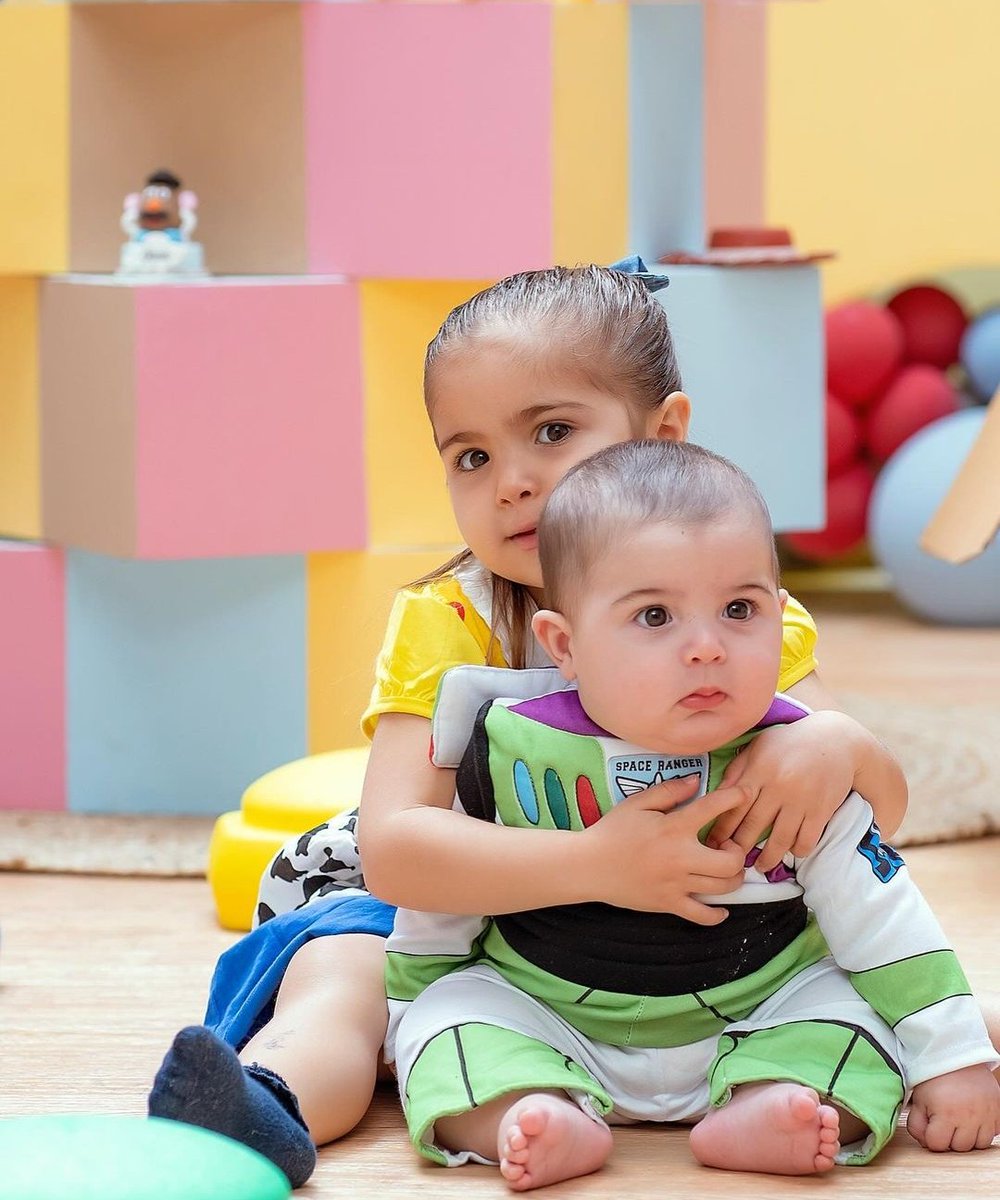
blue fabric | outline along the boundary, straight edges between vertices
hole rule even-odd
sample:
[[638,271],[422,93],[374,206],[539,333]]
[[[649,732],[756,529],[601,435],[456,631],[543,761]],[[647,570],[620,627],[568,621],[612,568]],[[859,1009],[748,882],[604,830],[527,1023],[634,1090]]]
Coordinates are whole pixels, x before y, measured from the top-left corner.
[[313,938],[358,933],[387,937],[393,926],[396,908],[368,895],[334,895],[314,901],[297,910],[277,915],[246,935],[219,958],[211,983],[204,1024],[221,1039],[238,1050],[270,1016],[274,998],[289,962],[298,949]]

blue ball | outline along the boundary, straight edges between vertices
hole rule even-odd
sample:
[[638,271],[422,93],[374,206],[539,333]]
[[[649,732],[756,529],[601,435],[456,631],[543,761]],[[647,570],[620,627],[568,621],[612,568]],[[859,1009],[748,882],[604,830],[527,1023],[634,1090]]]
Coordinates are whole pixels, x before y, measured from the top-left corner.
[[963,336],[959,352],[960,360],[978,397],[983,400],[991,398],[1000,385],[1000,307],[984,312],[968,326]]
[[985,421],[985,408],[963,410],[931,423],[905,442],[884,466],[876,481],[869,510],[869,539],[874,556],[888,572],[899,599],[916,614],[941,623],[967,625],[1000,625],[1000,538],[996,538],[981,555],[963,564],[950,564],[924,552],[919,545],[921,535],[949,489]]

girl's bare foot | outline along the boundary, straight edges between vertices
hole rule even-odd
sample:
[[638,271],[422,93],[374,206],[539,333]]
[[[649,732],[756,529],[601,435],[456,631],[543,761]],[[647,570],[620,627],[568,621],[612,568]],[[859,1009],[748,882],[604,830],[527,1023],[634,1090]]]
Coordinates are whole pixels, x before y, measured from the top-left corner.
[[827,1172],[835,1165],[835,1157],[839,1150],[840,1117],[836,1108],[821,1103],[817,1091],[794,1083],[769,1083],[757,1085],[745,1085],[736,1089],[731,1100],[721,1108],[714,1109],[691,1131],[690,1144],[695,1157],[704,1165],[725,1169],[788,1175],[804,1175]]
[[607,1126],[594,1120],[569,1100],[548,1094],[534,1094],[518,1100],[502,1118],[498,1132],[498,1152],[501,1175],[513,1191],[525,1191],[590,1173],[599,1169],[607,1159],[612,1147],[612,1135]]

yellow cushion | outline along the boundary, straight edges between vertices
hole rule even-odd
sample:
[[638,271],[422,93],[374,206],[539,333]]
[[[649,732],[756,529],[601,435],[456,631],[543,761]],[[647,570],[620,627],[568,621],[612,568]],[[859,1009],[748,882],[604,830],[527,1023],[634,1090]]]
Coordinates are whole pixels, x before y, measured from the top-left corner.
[[242,795],[241,810],[222,814],[215,823],[209,849],[208,877],[220,922],[225,928],[244,932],[250,928],[261,875],[276,852],[287,840],[358,804],[370,749],[366,746],[304,757],[270,771],[253,782]]

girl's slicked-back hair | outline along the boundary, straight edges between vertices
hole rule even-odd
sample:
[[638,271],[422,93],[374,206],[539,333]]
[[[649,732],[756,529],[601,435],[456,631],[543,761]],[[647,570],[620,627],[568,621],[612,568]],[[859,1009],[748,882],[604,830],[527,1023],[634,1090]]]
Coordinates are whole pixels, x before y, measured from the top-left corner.
[[594,264],[523,272],[501,280],[453,309],[427,348],[424,372],[425,399],[431,404],[436,364],[453,351],[474,351],[477,341],[504,336],[516,355],[519,339],[523,339],[524,356],[538,356],[540,347],[566,371],[577,370],[610,391],[641,406],[656,408],[672,393],[681,389],[681,379],[666,313],[639,276]]
[[763,535],[770,539],[775,579],[778,573],[771,520],[764,498],[750,477],[731,461],[693,443],[649,439],[623,443],[602,449],[572,468],[552,490],[538,527],[539,551],[548,606],[564,612],[585,582],[592,566],[633,531],[658,523],[700,526],[736,513],[745,513],[758,520]]
[[[452,354],[475,353],[491,339],[502,339],[508,352],[587,379],[599,389],[643,409],[654,410],[673,393],[682,389],[681,377],[665,311],[639,276],[595,264],[521,272],[486,288],[452,310],[427,348],[424,369],[424,396],[429,409],[433,406],[435,378]],[[524,585],[493,575],[492,633],[508,643],[512,666],[524,667],[531,638],[530,622],[534,604]],[[468,549],[415,583],[421,584],[446,575],[471,556]]]

